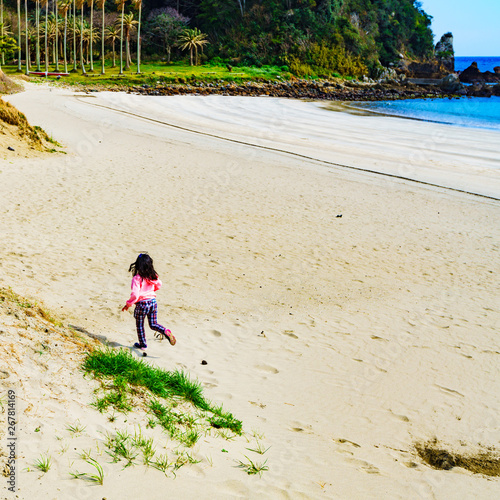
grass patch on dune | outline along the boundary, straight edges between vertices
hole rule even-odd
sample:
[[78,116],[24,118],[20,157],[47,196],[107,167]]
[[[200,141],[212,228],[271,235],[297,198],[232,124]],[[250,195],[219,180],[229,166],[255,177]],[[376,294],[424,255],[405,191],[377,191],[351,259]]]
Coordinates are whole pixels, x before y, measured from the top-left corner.
[[0,69],[0,94],[10,94],[22,91],[22,86],[17,82],[10,78]]
[[102,412],[110,407],[125,414],[134,407],[134,396],[140,396],[146,409],[153,417],[153,422],[163,427],[172,438],[176,439],[188,447],[193,445],[207,428],[228,429],[238,435],[242,434],[242,422],[219,406],[215,405],[204,397],[200,383],[181,370],[168,371],[151,365],[134,357],[129,351],[123,350],[106,349],[96,350],[87,354],[82,366],[83,371],[101,381],[102,396],[98,396],[94,404]]
[[51,323],[56,326],[60,326],[60,322],[57,321],[49,312],[39,305],[24,298],[15,293],[11,288],[0,288],[0,302],[5,302],[12,303],[22,308],[25,312],[27,316],[38,316]]
[[2,123],[13,126],[17,129],[17,134],[19,138],[25,141],[33,148],[42,151],[55,151],[52,149],[47,147],[44,143],[50,143],[56,146],[60,147],[62,146],[46,134],[44,130],[37,126],[31,126],[28,121],[25,115],[12,105],[0,99],[0,129]]

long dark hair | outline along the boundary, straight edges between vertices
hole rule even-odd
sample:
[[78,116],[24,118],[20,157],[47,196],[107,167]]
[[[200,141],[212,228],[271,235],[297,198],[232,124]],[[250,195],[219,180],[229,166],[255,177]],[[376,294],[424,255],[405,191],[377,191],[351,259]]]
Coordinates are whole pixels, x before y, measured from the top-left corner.
[[142,278],[152,281],[158,279],[158,275],[155,270],[153,265],[153,261],[151,257],[146,253],[141,253],[137,258],[135,262],[130,265],[129,270],[134,276],[138,275]]

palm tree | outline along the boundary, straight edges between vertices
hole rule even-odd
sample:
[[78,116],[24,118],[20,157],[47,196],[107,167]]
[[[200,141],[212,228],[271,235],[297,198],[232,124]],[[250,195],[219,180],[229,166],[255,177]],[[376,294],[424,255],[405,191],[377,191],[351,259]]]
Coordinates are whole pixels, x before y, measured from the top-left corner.
[[25,0],[25,46],[26,68],[26,75],[30,74],[29,73],[30,56],[29,45],[28,21],[28,11],[27,0]]
[[[0,23],[3,27],[4,23],[3,15],[4,13],[3,0],[0,0]],[[5,54],[2,50],[1,57],[1,64],[4,65],[5,63]]]
[[120,70],[119,74],[123,74],[123,43],[124,25],[123,20],[124,22],[124,8],[126,1],[127,0],[115,0],[115,2],[118,8],[121,8],[121,21],[120,42]]
[[40,36],[39,17],[40,13],[39,12],[39,0],[36,0],[36,34],[37,32],[36,41],[36,61],[37,71],[40,71],[40,42],[39,38]]
[[77,71],[77,64],[76,59],[77,59],[76,38],[76,0],[72,0],[73,2],[73,71]]
[[116,40],[120,38],[120,33],[119,29],[115,26],[108,26],[106,29],[106,33],[105,37],[107,41],[108,40],[111,41],[112,45],[112,68],[116,67],[116,63],[115,44]]
[[[4,58],[5,50],[9,51],[18,47],[15,44],[15,40],[10,37],[11,33],[9,30],[9,25],[2,21],[0,24],[0,43],[2,47],[1,52],[1,57],[0,62],[1,60],[0,69],[4,62]],[[2,7],[3,9],[3,4]]]
[[87,4],[89,5],[91,9],[90,20],[90,71],[94,72],[93,71],[93,20],[93,14],[94,0],[87,0]]
[[210,43],[206,39],[206,35],[196,28],[192,29],[187,29],[183,31],[179,38],[179,47],[183,50],[190,49],[190,65],[193,66],[193,49],[195,52],[195,65],[199,64],[198,63],[198,48],[202,49],[205,44]]
[[55,37],[54,48],[55,70],[59,72],[59,54],[58,50],[59,48],[58,43],[59,43],[58,39],[59,31],[59,24],[58,15],[57,0],[54,0],[54,4],[55,26]]
[[17,10],[18,32],[18,71],[21,72],[22,70],[21,59],[22,55],[21,50],[21,0],[17,0]]
[[133,19],[133,13],[128,13],[130,14],[126,14],[117,20],[117,23],[121,23],[124,30],[125,41],[126,45],[125,70],[129,70],[131,61],[130,50],[130,37],[131,33],[135,30],[135,26],[139,23]]
[[101,9],[102,13],[102,19],[101,46],[101,74],[104,75],[105,73],[105,1],[107,0],[98,0],[98,2],[97,7]]
[[142,1],[142,0],[132,0],[133,6],[138,9],[138,17],[137,40],[137,74],[141,74],[140,67],[141,44],[140,34],[141,28]]
[[81,10],[80,33],[80,62],[82,70],[82,74],[86,74],[85,66],[84,62],[83,47],[84,24],[84,8],[85,0],[77,0],[76,2],[76,6]]
[[48,0],[40,0],[40,5],[45,8],[45,25],[44,30],[45,50],[45,71],[48,72]]
[[67,16],[68,12],[71,8],[71,0],[60,0],[58,5],[60,14],[65,17],[64,18],[64,51],[63,49],[64,55],[64,71],[66,74],[68,70],[67,65]]
[[[52,64],[56,64],[56,57],[55,59],[56,53],[55,40],[57,35],[58,27],[56,23],[56,19],[53,13],[49,14],[47,22],[45,28],[47,39],[48,50],[47,54],[47,58],[49,61],[49,65],[52,59]],[[52,54],[50,58],[50,51],[52,47]]]
[[86,63],[90,63],[90,41],[93,39],[97,41],[99,40],[99,35],[95,31],[91,31],[89,23],[86,21],[84,21],[83,26],[83,40],[84,52],[85,56],[84,59]]
[[[17,47],[15,39],[9,35],[14,34],[9,31],[9,26],[4,24],[5,23],[0,23],[0,52],[4,53],[5,52],[11,52],[16,51]],[[2,74],[2,69],[0,63],[0,74]]]

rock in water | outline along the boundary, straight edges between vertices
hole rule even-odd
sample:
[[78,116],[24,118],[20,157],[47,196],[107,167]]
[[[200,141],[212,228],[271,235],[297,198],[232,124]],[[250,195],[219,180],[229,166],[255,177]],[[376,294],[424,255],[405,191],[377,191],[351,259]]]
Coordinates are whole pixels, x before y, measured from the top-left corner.
[[460,80],[461,82],[472,83],[475,79],[476,81],[481,79],[481,73],[478,68],[477,63],[478,62],[473,62],[471,65],[460,73]]
[[494,67],[495,73],[488,71],[482,72],[478,69],[477,62],[473,62],[471,65],[460,73],[460,80],[465,83],[482,82],[488,82],[493,83],[500,82],[500,67]]
[[439,87],[446,92],[456,92],[463,89],[464,87],[457,75],[453,74],[450,74],[445,77],[439,82]]

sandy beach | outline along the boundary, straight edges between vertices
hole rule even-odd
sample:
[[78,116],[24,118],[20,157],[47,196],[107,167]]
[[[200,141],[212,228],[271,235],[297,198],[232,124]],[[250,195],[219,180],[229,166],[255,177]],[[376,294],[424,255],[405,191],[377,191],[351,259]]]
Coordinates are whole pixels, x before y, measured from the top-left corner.
[[[158,294],[159,320],[177,336],[176,347],[156,341],[149,330],[148,362],[166,369],[182,368],[201,381],[207,398],[222,404],[242,421],[246,436],[229,441],[208,437],[199,441],[191,451],[201,462],[181,468],[174,479],[141,464],[124,469],[102,452],[102,432],[134,425],[134,417],[120,416],[112,423],[90,405],[95,384],[76,370],[82,355],[74,345],[59,354],[56,348],[45,367],[22,361],[30,352],[28,342],[17,342],[15,322],[0,324],[5,345],[18,350],[19,361],[4,364],[9,376],[0,380],[2,393],[15,386],[19,397],[18,497],[1,488],[5,498],[86,498],[349,499],[388,498],[457,499],[498,498],[499,480],[457,468],[447,471],[430,468],[416,454],[415,443],[436,439],[454,451],[500,450],[500,367],[498,279],[500,268],[500,133],[379,116],[361,116],[325,109],[324,104],[267,98],[184,97],[155,98],[116,93],[75,94],[69,90],[27,84],[26,91],[6,99],[66,148],[67,153],[1,160],[0,286],[42,303],[61,318],[62,326],[73,325],[118,346],[131,346],[136,339],[133,315],[119,312],[130,292],[129,265],[142,250],[150,252],[165,287]],[[79,451],[90,448],[101,451],[106,477],[102,486],[71,478],[68,472],[79,460]],[[268,450],[258,461],[267,460],[268,471],[252,476],[235,466],[255,443],[255,434]],[[52,469],[44,475],[32,466],[42,452],[53,457]],[[87,425],[84,434],[74,439],[65,429],[79,419]]]

